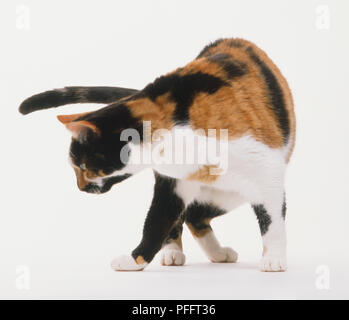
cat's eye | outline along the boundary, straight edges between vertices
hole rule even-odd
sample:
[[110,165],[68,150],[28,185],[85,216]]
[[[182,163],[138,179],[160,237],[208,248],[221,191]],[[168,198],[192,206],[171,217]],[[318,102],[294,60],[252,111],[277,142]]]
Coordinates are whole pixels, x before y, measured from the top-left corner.
[[85,163],[81,163],[83,164],[79,164],[81,165],[79,166],[81,170],[85,171],[86,169],[86,164]]

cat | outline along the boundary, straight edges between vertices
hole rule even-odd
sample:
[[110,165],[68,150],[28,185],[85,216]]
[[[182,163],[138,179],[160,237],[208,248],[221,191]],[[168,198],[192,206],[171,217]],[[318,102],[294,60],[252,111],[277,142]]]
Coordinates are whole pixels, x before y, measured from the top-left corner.
[[[70,87],[48,91],[28,98],[21,105],[19,110],[22,114],[67,104],[92,102],[110,104],[96,111],[70,115],[59,115],[58,119],[72,134],[70,153],[71,164],[76,174],[79,189],[91,193],[105,193],[114,185],[146,168],[152,168],[155,176],[154,196],[145,221],[142,240],[130,255],[124,255],[112,260],[113,270],[128,271],[142,271],[162,248],[161,261],[163,265],[183,265],[185,261],[181,238],[184,222],[211,262],[237,262],[238,254],[232,249],[220,245],[210,225],[211,220],[228,212],[247,202],[251,205],[257,217],[263,241],[263,250],[260,266],[261,271],[285,271],[287,267],[285,222],[286,206],[284,183],[285,171],[295,144],[295,118],[292,94],[285,79],[266,53],[251,42],[238,38],[228,38],[215,41],[206,46],[195,59],[186,65],[158,78],[141,90],[106,87]],[[197,137],[209,141],[209,129],[226,129],[227,157],[227,167],[222,172],[217,162],[208,160],[202,163],[174,164],[140,163],[136,161],[139,154],[148,155],[153,152],[161,154],[168,151],[166,145],[158,148],[165,136],[183,129],[187,136]],[[125,129],[139,137],[136,141],[124,136]],[[156,140],[152,134],[162,130],[166,133]],[[151,123],[151,128],[144,131],[144,123]],[[215,141],[224,141],[220,136],[216,136]],[[184,152],[175,148],[174,153]]]

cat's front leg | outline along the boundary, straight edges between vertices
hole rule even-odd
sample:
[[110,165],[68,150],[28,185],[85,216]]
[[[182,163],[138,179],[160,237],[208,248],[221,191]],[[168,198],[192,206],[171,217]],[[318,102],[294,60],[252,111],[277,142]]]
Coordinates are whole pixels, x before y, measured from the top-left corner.
[[180,181],[157,174],[155,176],[156,180],[154,190],[154,194],[151,206],[144,224],[143,237],[137,248],[132,252],[131,256],[122,256],[113,260],[112,265],[112,269],[119,271],[136,271],[143,270],[152,260],[161,247],[183,211],[187,202],[187,197],[184,197],[182,193],[183,189],[181,180]]
[[286,247],[286,240],[285,221],[286,205],[284,197],[280,194],[268,199],[264,204],[256,204],[252,205],[253,208],[258,220],[263,241],[263,252],[260,267],[261,271],[274,272],[287,270]]

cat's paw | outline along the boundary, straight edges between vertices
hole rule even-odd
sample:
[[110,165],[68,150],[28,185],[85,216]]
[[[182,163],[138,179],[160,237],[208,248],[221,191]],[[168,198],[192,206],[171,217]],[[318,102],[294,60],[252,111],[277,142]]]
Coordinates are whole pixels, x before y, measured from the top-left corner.
[[126,255],[122,255],[114,259],[111,263],[111,267],[116,271],[140,271],[144,269],[145,268],[147,264],[142,257],[138,257],[137,260],[139,261],[137,261],[131,256]]
[[215,263],[233,263],[237,262],[238,257],[238,253],[231,248],[229,247],[222,247],[212,255],[210,256],[210,260]]
[[287,262],[286,257],[282,256],[269,256],[267,255],[263,257],[262,258],[260,262],[260,270],[264,272],[279,272],[286,271],[287,267]]
[[163,249],[161,253],[161,264],[164,266],[181,266],[185,264],[185,256],[183,252],[179,250],[173,249]]

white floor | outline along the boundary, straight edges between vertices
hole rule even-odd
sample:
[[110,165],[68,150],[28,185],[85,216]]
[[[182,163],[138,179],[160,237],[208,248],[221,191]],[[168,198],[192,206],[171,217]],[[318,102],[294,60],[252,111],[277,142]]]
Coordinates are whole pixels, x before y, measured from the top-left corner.
[[[67,264],[62,261],[48,261],[39,265],[30,265],[29,283],[22,281],[20,268],[17,275],[13,272],[12,282],[8,276],[0,293],[0,298],[33,299],[193,299],[349,299],[349,279],[346,268],[340,266],[340,261],[331,261],[329,267],[329,279],[326,275],[327,271],[318,266],[316,259],[303,260],[302,264],[298,263],[290,263],[288,272],[278,273],[263,273],[258,271],[255,262],[239,262],[235,264],[215,264],[203,261],[197,262],[189,261],[187,265],[182,267],[163,267],[156,261],[143,272],[113,272],[102,258],[94,263],[82,264]],[[27,283],[29,286],[29,290],[22,289]]]

